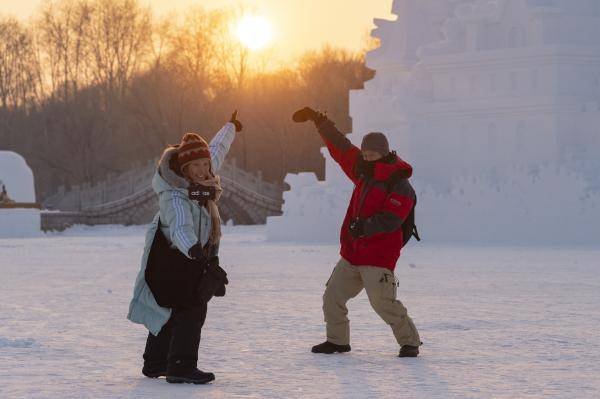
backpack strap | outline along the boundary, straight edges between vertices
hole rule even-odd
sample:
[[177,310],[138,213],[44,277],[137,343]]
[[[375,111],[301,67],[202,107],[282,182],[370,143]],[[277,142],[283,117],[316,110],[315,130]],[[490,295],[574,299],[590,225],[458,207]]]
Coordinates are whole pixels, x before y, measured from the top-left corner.
[[412,236],[414,236],[417,241],[421,241],[421,239],[418,232],[417,227],[416,225],[413,225]]
[[385,181],[385,186],[386,194],[390,194],[393,190],[396,185],[401,179],[405,178],[403,175],[403,171],[399,170],[395,172]]
[[[413,235],[417,241],[421,241],[417,228],[414,222],[414,214],[417,203],[417,199],[416,194],[414,198],[414,203],[412,208],[409,213],[407,220],[405,220],[403,224],[407,222],[411,223],[412,227],[408,226],[406,227],[410,228],[410,235],[404,238],[404,246]],[[385,182],[385,187],[387,196],[392,192],[399,181],[406,178],[403,176],[403,171],[398,171],[394,172]]]
[[413,214],[413,226],[412,230],[411,235],[414,236],[417,241],[421,241],[421,239],[418,232],[416,224],[414,224],[414,212],[416,208],[417,202],[417,197],[415,193],[415,195],[413,208],[411,211]]

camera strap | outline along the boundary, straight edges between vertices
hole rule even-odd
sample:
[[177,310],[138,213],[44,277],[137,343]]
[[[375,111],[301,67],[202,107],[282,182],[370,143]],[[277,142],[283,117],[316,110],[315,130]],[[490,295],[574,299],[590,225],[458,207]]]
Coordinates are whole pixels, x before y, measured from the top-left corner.
[[205,208],[197,202],[196,202],[198,205],[200,209],[199,225],[198,230],[197,244],[199,244],[202,249],[203,254],[208,258],[211,254],[210,253],[210,249],[209,244],[210,238],[210,236],[208,241],[207,242],[206,246],[202,245],[201,239],[202,229],[202,208]]

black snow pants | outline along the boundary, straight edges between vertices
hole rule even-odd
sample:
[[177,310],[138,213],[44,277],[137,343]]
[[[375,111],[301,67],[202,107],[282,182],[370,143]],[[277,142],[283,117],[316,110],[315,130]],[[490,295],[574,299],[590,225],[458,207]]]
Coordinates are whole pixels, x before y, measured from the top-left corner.
[[148,334],[144,355],[144,368],[151,370],[167,370],[168,375],[180,375],[188,373],[197,367],[198,353],[201,331],[206,318],[207,310],[207,304],[204,303],[184,308],[173,308],[171,316],[158,335]]

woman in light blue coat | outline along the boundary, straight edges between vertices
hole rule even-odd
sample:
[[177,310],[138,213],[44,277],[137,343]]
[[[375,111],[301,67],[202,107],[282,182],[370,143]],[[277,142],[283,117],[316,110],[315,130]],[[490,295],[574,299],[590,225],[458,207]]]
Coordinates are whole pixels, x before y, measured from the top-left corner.
[[[170,308],[160,306],[146,279],[148,262],[159,241],[165,242],[166,250],[173,254],[172,259],[166,259],[167,269],[170,265],[177,266],[175,258],[181,258],[193,264],[189,259],[201,260],[217,254],[220,235],[220,219],[216,204],[221,191],[219,178],[215,174],[220,168],[237,132],[243,129],[234,112],[230,121],[215,136],[208,145],[198,134],[188,133],[184,136],[180,145],[168,147],[163,153],[152,182],[152,187],[158,196],[159,208],[146,234],[140,271],[137,276],[127,318],[135,323],[143,324],[149,331],[144,358],[143,374],[152,378],[166,376],[168,382],[205,383],[214,380],[214,375],[197,370],[197,359],[201,328],[206,316],[206,303],[196,303]],[[188,187],[197,184],[211,187],[216,196],[202,205],[188,197]],[[159,261],[165,262],[164,255]]]

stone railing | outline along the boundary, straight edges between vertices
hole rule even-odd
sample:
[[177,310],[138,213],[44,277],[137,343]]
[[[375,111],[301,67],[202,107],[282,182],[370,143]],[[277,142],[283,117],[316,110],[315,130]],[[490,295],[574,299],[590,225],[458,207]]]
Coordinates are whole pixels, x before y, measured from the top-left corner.
[[[43,205],[47,211],[42,212],[42,224],[44,229],[62,229],[76,223],[85,224],[137,224],[149,222],[158,209],[156,196],[150,184],[156,169],[155,161],[142,166],[138,165],[122,175],[112,176],[107,180],[93,186],[88,185],[74,186],[69,192],[62,186],[57,193],[47,198]],[[244,171],[237,167],[235,161],[224,164],[219,172],[224,190],[220,203],[222,217],[226,220],[232,219],[236,224],[256,224],[265,223],[267,216],[280,214],[283,202],[282,195],[285,186],[263,181],[261,173],[255,174]]]
[[[43,208],[51,210],[74,211],[79,211],[97,207],[123,199],[144,191],[151,185],[152,178],[156,170],[156,159],[144,164],[136,164],[129,170],[119,175],[111,174],[104,180],[95,185],[86,184],[72,186],[69,190],[61,185],[55,193],[46,198],[43,202]],[[229,162],[225,162],[219,171],[221,177],[243,187],[246,191],[251,191],[268,199],[275,200],[281,198],[282,186],[264,181],[261,172],[254,174],[243,170],[237,167],[235,159]]]
[[156,161],[153,160],[145,164],[135,164],[127,171],[121,174],[109,174],[104,181],[102,181],[95,185],[85,184],[79,185],[75,185],[68,189],[63,186],[58,187],[57,192],[43,200],[43,207],[47,209],[67,211],[78,211],[88,209],[88,208],[119,200],[132,195],[143,190],[149,186],[156,169]]

